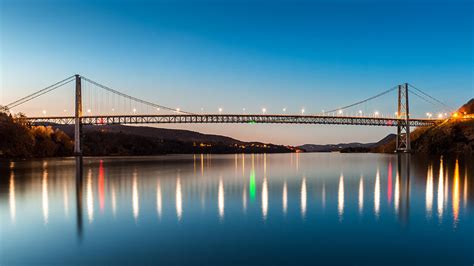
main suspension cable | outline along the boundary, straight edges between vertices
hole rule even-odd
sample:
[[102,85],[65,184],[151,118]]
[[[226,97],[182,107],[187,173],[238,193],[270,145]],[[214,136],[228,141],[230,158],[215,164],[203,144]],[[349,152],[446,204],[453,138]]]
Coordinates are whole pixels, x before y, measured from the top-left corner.
[[6,108],[10,109],[30,101],[45,94],[55,90],[75,80],[71,78],[75,77],[73,76],[70,77],[54,84],[34,93],[22,98],[15,101],[5,106],[5,108]]
[[435,106],[437,105],[437,104],[423,96],[410,89],[409,88],[409,92],[413,94],[423,100]]
[[28,97],[23,97],[21,101],[21,99],[9,104],[6,106],[5,107],[9,109],[16,107],[30,101],[39,97],[47,93],[55,90],[75,80],[73,79],[71,79],[67,81],[60,84],[59,83],[56,83],[57,85],[53,87],[53,85],[48,87],[46,91],[45,89],[47,88],[41,90],[41,93],[39,93],[40,91],[37,92],[29,95]]
[[[452,107],[437,99],[431,96],[420,89],[416,87],[411,84],[408,84],[408,85],[422,94],[428,97],[436,102],[441,105],[450,110],[453,110],[456,109]],[[412,92],[413,94],[413,91]]]
[[338,111],[342,110],[358,105],[369,101],[382,96],[396,89],[399,86],[395,86],[391,88],[376,95],[363,100],[357,102],[349,105],[345,106],[332,110],[327,111],[324,113],[329,113]]
[[115,94],[136,102],[140,102],[140,103],[151,106],[155,108],[159,108],[179,113],[188,114],[194,114],[189,112],[183,111],[173,108],[157,104],[137,98],[123,93],[106,86],[82,76],[81,75],[82,78],[90,83]]

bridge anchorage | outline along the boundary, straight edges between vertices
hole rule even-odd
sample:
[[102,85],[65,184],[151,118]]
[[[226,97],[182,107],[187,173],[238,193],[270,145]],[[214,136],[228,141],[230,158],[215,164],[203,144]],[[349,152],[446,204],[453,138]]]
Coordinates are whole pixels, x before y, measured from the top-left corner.
[[[74,116],[53,116],[31,117],[26,118],[29,123],[33,125],[53,123],[57,124],[74,125],[74,155],[82,156],[82,125],[141,124],[165,124],[188,123],[246,123],[253,124],[257,123],[278,124],[304,124],[351,125],[397,127],[397,135],[395,153],[411,153],[410,140],[410,127],[432,126],[447,119],[441,115],[431,119],[431,114],[426,118],[411,118],[409,108],[409,92],[432,104],[435,102],[451,109],[440,101],[407,83],[399,85],[364,100],[317,115],[291,114],[220,114],[198,114],[164,106],[131,96],[108,87],[80,75],[76,74],[34,93],[6,105],[4,109],[8,110],[30,101],[69,83],[75,82]],[[394,117],[383,117],[376,114],[372,116],[363,115],[361,110],[358,115],[343,115],[343,110],[360,105],[398,89],[398,108]],[[91,101],[90,85],[100,89],[101,93],[113,96],[113,107],[121,107],[120,103],[124,103],[122,111],[127,114],[116,114],[117,110],[109,109],[105,115],[92,115],[89,107],[85,116],[83,110],[83,100],[88,94]],[[132,107],[131,102],[160,112],[153,114],[147,109],[146,114],[136,114],[136,109]],[[100,98],[96,101],[101,105],[110,103],[108,97],[106,101]],[[171,113],[166,115],[159,110],[164,110]],[[85,105],[91,107],[91,103],[86,101]],[[133,114],[129,113],[133,109]],[[414,88],[416,92],[410,89]]]

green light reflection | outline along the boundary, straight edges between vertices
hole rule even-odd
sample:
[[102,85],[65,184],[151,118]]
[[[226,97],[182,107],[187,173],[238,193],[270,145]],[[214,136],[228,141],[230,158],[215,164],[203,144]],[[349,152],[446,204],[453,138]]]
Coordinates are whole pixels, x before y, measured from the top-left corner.
[[249,185],[250,197],[251,201],[254,201],[255,199],[256,191],[255,176],[255,172],[252,168],[252,170],[250,174],[250,180]]

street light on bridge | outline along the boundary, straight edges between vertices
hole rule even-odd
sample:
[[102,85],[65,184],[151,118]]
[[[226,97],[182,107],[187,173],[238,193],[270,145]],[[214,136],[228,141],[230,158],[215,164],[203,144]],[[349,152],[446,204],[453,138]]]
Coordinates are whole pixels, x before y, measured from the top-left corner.
[[303,107],[301,110],[301,111],[302,116],[305,112],[305,109]]
[[262,108],[262,113],[265,114],[267,110],[265,109],[267,108]]
[[374,114],[375,117],[378,117],[379,116],[379,112],[377,111],[375,111]]
[[221,114],[223,110],[222,108],[218,108],[219,114]]

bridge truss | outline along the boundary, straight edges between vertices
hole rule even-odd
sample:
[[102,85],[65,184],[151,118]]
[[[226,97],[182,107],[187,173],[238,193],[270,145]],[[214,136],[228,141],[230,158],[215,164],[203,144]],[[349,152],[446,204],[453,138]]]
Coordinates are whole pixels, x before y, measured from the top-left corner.
[[[309,115],[275,115],[245,114],[173,114],[169,115],[124,115],[102,116],[81,116],[81,125],[106,125],[129,124],[201,124],[224,123],[269,124],[311,124],[350,125],[381,126],[396,127],[406,122],[406,119],[369,117],[355,116],[331,116]],[[33,117],[27,118],[28,122],[34,125],[51,123],[52,124],[75,125],[75,117],[70,116],[68,117]],[[409,124],[414,127],[427,126],[431,126],[442,121],[435,119],[410,119]]]

